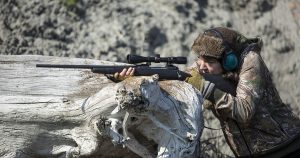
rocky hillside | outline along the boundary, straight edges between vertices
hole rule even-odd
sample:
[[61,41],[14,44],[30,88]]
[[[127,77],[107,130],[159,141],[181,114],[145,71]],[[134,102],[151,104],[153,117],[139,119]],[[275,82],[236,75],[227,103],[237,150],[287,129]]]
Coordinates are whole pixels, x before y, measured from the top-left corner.
[[174,1],[166,0],[142,0],[136,1],[128,0],[27,0],[0,0],[0,54],[35,54],[56,56],[88,58],[124,62],[127,53],[146,55],[161,54],[161,56],[189,56],[192,43],[198,34],[208,28],[218,26],[226,26],[238,30],[248,36],[261,36],[265,42],[262,55],[271,72],[276,85],[284,102],[288,103],[300,116],[300,86],[299,82],[300,56],[300,1],[296,0],[196,0],[178,0]]

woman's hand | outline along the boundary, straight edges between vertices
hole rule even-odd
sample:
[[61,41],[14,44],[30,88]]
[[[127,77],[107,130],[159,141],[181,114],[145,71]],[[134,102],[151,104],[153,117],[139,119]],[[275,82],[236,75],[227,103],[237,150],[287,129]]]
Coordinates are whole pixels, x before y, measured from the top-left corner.
[[120,80],[121,81],[131,76],[134,76],[134,73],[135,69],[131,67],[127,68],[129,69],[124,68],[121,73],[116,72],[113,76],[116,80]]

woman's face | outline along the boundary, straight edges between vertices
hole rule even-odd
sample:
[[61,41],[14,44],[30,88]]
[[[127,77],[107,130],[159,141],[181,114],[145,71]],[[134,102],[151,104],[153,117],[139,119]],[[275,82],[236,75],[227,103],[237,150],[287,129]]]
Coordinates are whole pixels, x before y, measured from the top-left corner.
[[220,62],[216,59],[215,58],[207,57],[200,56],[196,62],[198,66],[198,69],[200,73],[219,74],[222,74],[224,70],[223,69]]

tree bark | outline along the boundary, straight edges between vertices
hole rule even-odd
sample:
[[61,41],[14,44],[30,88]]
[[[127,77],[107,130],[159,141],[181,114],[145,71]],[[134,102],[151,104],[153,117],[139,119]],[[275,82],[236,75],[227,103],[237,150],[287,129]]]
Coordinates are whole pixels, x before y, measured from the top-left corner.
[[194,157],[199,155],[199,140],[202,130],[202,118],[201,111],[202,97],[196,90],[186,83],[181,81],[164,81],[158,82],[158,76],[138,77],[132,77],[116,84],[107,79],[105,75],[93,73],[89,70],[75,69],[35,68],[36,63],[63,64],[77,64],[110,65],[121,64],[96,60],[38,56],[6,56],[0,55],[0,62],[0,135],[2,139],[0,146],[0,157],[129,157]]

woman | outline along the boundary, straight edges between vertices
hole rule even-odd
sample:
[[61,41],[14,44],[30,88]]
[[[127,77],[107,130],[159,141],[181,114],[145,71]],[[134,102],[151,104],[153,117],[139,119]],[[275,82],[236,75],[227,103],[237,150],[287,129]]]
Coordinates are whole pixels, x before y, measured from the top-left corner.
[[[220,27],[204,31],[196,39],[192,47],[193,52],[198,55],[198,59],[189,71],[193,76],[185,80],[201,91],[206,100],[205,107],[211,109],[217,118],[220,120],[226,140],[236,157],[298,157],[300,141],[299,135],[300,131],[300,121],[298,117],[294,115],[289,107],[283,103],[272,81],[269,71],[260,55],[262,44],[261,40],[257,38],[248,39],[236,31]],[[217,82],[211,80],[208,74],[219,75],[231,83]],[[133,74],[135,70],[131,69],[115,75],[115,77]]]
[[215,28],[206,31],[198,36],[193,44],[192,49],[199,57],[196,68],[199,73],[221,74],[236,86],[236,94],[227,93],[217,88],[211,83],[202,79],[202,85],[198,86],[203,93],[205,97],[210,103],[206,106],[210,108],[219,119],[222,125],[225,137],[232,150],[237,157],[257,157],[261,156],[282,157],[294,152],[298,149],[297,145],[300,141],[299,137],[300,129],[300,120],[292,113],[291,109],[282,102],[274,85],[268,70],[260,55],[262,43],[258,38],[254,39],[248,39],[239,33],[235,31],[225,28]]

